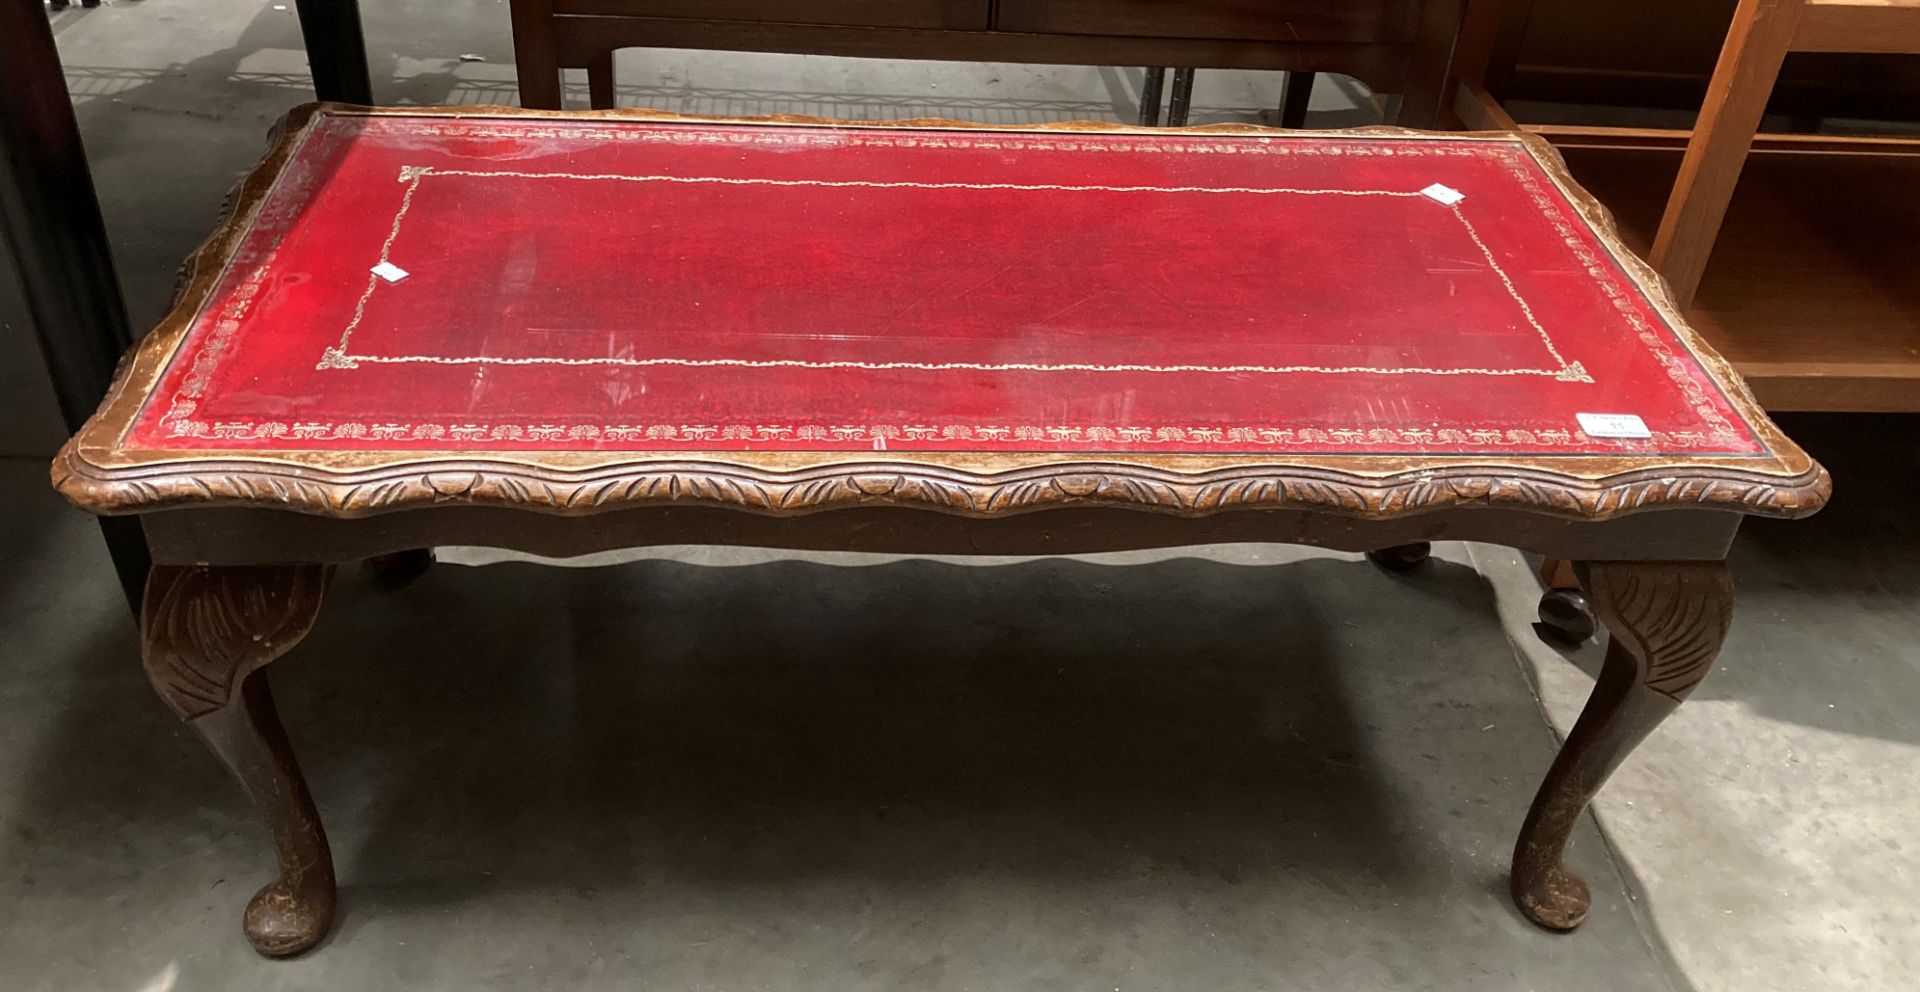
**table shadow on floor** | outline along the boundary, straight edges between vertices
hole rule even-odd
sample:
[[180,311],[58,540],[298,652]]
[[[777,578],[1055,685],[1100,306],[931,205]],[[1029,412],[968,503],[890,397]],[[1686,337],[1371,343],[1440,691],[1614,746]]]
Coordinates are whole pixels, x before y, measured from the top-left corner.
[[[1579,943],[1533,931],[1499,894],[1513,831],[1552,749],[1475,572],[1446,562],[1406,578],[1345,558],[1311,558],[1272,568],[1177,557],[1140,566],[1051,559],[987,568],[919,559],[858,568],[791,560],[729,568],[661,561],[576,571],[523,564],[438,569],[407,590],[379,592],[355,569],[344,570],[314,636],[271,670],[282,708],[330,829],[343,880],[337,935],[301,962],[253,960],[233,926],[246,893],[269,876],[267,845],[234,789],[146,691],[120,637],[102,637],[67,662],[89,671],[46,731],[23,796],[34,833],[9,838],[0,865],[41,880],[15,904],[94,948],[69,974],[130,980],[153,960],[137,947],[182,948],[183,982],[358,981],[395,944],[433,944],[432,979],[467,988],[512,946],[514,967],[564,970],[612,946],[660,987],[752,982],[802,956],[860,957],[870,987],[990,985],[1041,967],[1094,978],[1192,979],[1196,988],[1250,988],[1247,977],[1339,967],[1339,987],[1555,987],[1599,958],[1616,961],[1616,988],[1642,988],[1662,967],[1643,948],[1597,837],[1584,825],[1573,855],[1600,897]],[[927,982],[927,934],[964,951]],[[539,933],[550,958],[534,960],[506,934]],[[118,953],[82,936],[92,927],[121,934]]]
[[1358,906],[1416,932],[1477,899],[1465,920],[1496,918],[1531,935],[1497,892],[1513,830],[1536,781],[1540,759],[1515,761],[1514,739],[1541,757],[1543,731],[1486,609],[1480,577],[1445,562],[1408,584],[1359,562],[1319,558],[1270,569],[1180,558],[1132,568],[1053,559],[987,569],[918,559],[855,569],[794,560],[724,569],[657,561],[587,572],[514,564],[435,573],[421,589],[356,604],[367,614],[320,632],[284,706],[322,715],[313,735],[332,742],[318,793],[381,782],[351,840],[344,941],[365,921],[462,905],[519,890],[571,894],[625,918],[665,923],[714,893],[797,912],[822,887],[849,885],[904,913],[949,914],[935,893],[1014,879],[1009,889],[1138,894],[1139,885],[1169,887],[1190,904],[1227,906],[1254,890],[1265,913]]

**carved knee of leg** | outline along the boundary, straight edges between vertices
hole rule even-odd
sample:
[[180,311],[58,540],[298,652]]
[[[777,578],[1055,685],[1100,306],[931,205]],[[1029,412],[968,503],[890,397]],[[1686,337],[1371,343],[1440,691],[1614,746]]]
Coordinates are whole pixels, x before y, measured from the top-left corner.
[[155,567],[149,581],[142,616],[143,657],[149,678],[162,698],[196,730],[245,790],[275,842],[279,875],[252,898],[242,920],[247,939],[264,955],[283,956],[306,950],[322,940],[334,917],[336,894],[330,855],[319,819],[277,715],[261,666],[284,654],[309,631],[318,610],[327,570],[316,565],[247,568]]
[[317,616],[329,569],[320,565],[232,567],[155,566],[150,573],[141,612],[141,637],[144,668],[157,693],[182,718],[191,719],[233,703],[245,676],[288,651],[306,635]]
[[1634,748],[1700,683],[1716,658],[1731,616],[1732,590],[1726,567],[1720,562],[1643,563],[1599,562],[1575,566],[1580,580],[1610,634],[1605,666],[1592,694],[1536,796],[1515,849],[1511,880],[1516,905],[1535,923],[1557,930],[1571,929],[1586,918],[1590,898],[1587,886],[1563,864],[1564,847],[1577,821],[1604,782]]

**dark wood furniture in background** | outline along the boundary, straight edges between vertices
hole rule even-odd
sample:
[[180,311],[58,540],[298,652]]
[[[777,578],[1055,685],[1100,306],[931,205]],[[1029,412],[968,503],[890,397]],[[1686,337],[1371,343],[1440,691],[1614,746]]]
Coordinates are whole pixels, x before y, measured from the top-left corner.
[[[1740,0],[1723,50],[1648,257],[1662,275],[1682,308],[1692,303],[1785,57],[1792,51],[1891,53],[1920,53],[1920,0]],[[1920,376],[1920,352],[1911,359],[1915,376]]]
[[512,0],[515,50],[523,106],[550,109],[562,107],[561,69],[587,69],[591,107],[614,106],[613,52],[624,47],[659,47],[938,60],[1257,69],[1343,73],[1360,79],[1377,91],[1402,93],[1398,122],[1419,128],[1443,125],[1455,38],[1465,0],[1360,0],[1336,5],[1309,0],[1212,0],[1196,3],[1126,0],[849,0],[804,4],[749,0]]
[[[1913,274],[1920,271],[1920,210],[1914,209],[1920,185],[1920,140],[1762,136],[1753,145],[1688,315],[1693,325],[1727,357],[1770,411],[1920,412],[1920,299]],[[1649,252],[1679,171],[1686,135],[1625,135],[1601,129],[1538,129],[1561,149],[1576,176],[1614,210],[1628,244],[1642,254]]]
[[307,52],[316,99],[366,105],[374,103],[358,0],[295,0],[295,6]]
[[[1770,411],[1920,411],[1920,297],[1913,274],[1920,268],[1920,137],[1762,134],[1754,138],[1729,199],[1730,169],[1682,169],[1689,143],[1728,145],[1727,128],[1671,129],[1514,121],[1503,107],[1498,12],[1476,5],[1463,41],[1455,109],[1468,126],[1520,128],[1548,139],[1560,149],[1573,173],[1616,214],[1626,243],[1641,254],[1653,253],[1662,219],[1674,197],[1697,204],[1725,199],[1725,218],[1687,313],[1693,326],[1731,362]],[[1793,46],[1822,49],[1869,47],[1876,52],[1911,51],[1916,0],[1830,0],[1805,4],[1811,25]],[[1719,20],[1714,45],[1726,40],[1729,72],[1753,45],[1757,6],[1747,2],[1743,28]],[[1828,112],[1854,113],[1837,89],[1802,89],[1787,106],[1808,111],[1815,95],[1833,96]],[[1705,243],[1695,237],[1675,276],[1687,282],[1704,256]],[[1860,56],[1881,67],[1920,66],[1919,61],[1880,54]],[[1833,30],[1857,16],[1870,23],[1858,41]],[[1590,15],[1631,19],[1637,6],[1591,7]],[[1704,116],[1710,124],[1735,86],[1722,84]],[[1741,115],[1751,120],[1765,101],[1747,95]],[[1649,51],[1663,52],[1671,37],[1647,34]],[[1674,247],[1688,240],[1674,212]],[[1592,31],[1593,45],[1608,44],[1604,32]],[[1691,10],[1661,5],[1660,16]],[[1714,193],[1703,200],[1691,195],[1697,189]],[[1909,96],[1904,112],[1920,106]],[[1687,225],[1702,233],[1698,216]],[[1855,82],[1874,76],[1856,71]]]
[[[1196,4],[1058,0],[921,0],[919,6],[857,2],[806,6],[806,23],[790,23],[796,8],[745,0],[698,6],[659,0],[516,0],[515,35],[525,105],[559,107],[559,66],[588,68],[593,106],[612,106],[611,51],[642,45],[900,57],[1234,67],[1346,72],[1381,90],[1394,90],[1398,61],[1408,62],[1406,86],[1420,90],[1400,119],[1423,126],[1454,125],[1456,105],[1445,76],[1451,62],[1489,102],[1507,97],[1668,102],[1704,86],[1714,44],[1724,36],[1733,4],[1576,7],[1559,0],[1472,5],[1486,28],[1453,58],[1447,36],[1461,14],[1451,2],[1428,7],[1424,23],[1439,25],[1422,39],[1410,0],[1337,5],[1230,2]],[[1882,193],[1897,203],[1920,179],[1920,140],[1761,137],[1746,177],[1749,193],[1737,201],[1718,273],[1710,273],[1694,319],[1735,364],[1770,410],[1920,410],[1920,305],[1909,291],[1920,243],[1907,216],[1886,217],[1872,205]],[[1643,252],[1653,247],[1659,210],[1678,173],[1688,132],[1564,125],[1526,126],[1562,146],[1576,173],[1620,212],[1627,241]],[[1876,75],[1850,62],[1825,85],[1782,88],[1804,109],[1815,94],[1830,100],[1835,113],[1871,108],[1856,80],[1906,72],[1899,63]],[[1911,7],[1910,0],[1828,0],[1825,9]],[[1469,126],[1518,126],[1503,114],[1467,113]],[[1891,35],[1877,43],[1882,52],[1900,48]]]
[[[1276,114],[1280,127],[1297,130],[1305,126],[1305,120],[1317,74],[1313,72],[1289,71],[1284,74],[1282,96]],[[1145,126],[1161,125],[1161,96],[1165,75],[1165,68],[1150,67],[1144,70],[1140,101],[1139,123]],[[1165,124],[1177,127],[1189,125],[1192,91],[1196,75],[1193,69],[1178,69],[1175,74],[1172,95],[1168,103]]]
[[[20,281],[23,297],[63,420],[74,431],[90,416],[109,385],[117,360],[133,340],[102,217],[47,15],[39,0],[0,0],[0,231]],[[137,521],[101,519],[102,531],[125,596],[136,610],[150,560]]]
[[[1719,342],[1771,409],[1920,410],[1920,158],[1920,140],[1771,136],[1752,174],[1744,211],[1723,240],[1722,230],[1785,60],[1793,52],[1920,53],[1920,3],[1915,0],[1739,0],[1698,120],[1690,134],[1601,129],[1560,129],[1561,140],[1593,184],[1633,220],[1632,234],[1683,308],[1694,305],[1704,277],[1715,279],[1692,319]],[[1594,635],[1595,620],[1568,563],[1548,560],[1541,572],[1547,588],[1538,613],[1545,630],[1576,643]],[[1686,144],[1663,209],[1654,206],[1667,173],[1648,152],[1670,151],[1683,138]]]
[[[1503,101],[1529,101],[1605,107],[1660,108],[1689,111],[1700,106],[1738,0],[1608,0],[1499,0],[1498,24],[1489,48],[1488,89]],[[1790,57],[1774,94],[1771,111],[1804,119],[1827,117],[1920,121],[1920,57],[1806,53]]]
[[[1059,554],[1257,540],[1370,552],[1390,568],[1418,563],[1429,540],[1489,540],[1571,560],[1612,637],[1598,686],[1537,796],[1516,844],[1510,887],[1526,917],[1553,929],[1576,927],[1588,910],[1587,888],[1560,863],[1568,833],[1608,774],[1711,670],[1732,610],[1724,554],[1744,516],[1803,517],[1826,500],[1827,474],[1774,428],[1729,370],[1693,335],[1543,142],[1520,134],[1447,135],[1386,129],[1306,134],[1240,126],[1161,131],[1086,124],[1033,128],[712,122],[637,111],[566,114],[479,107],[401,112],[322,107],[295,114],[198,256],[176,308],[124,363],[106,404],[59,455],[53,481],[79,507],[144,519],[156,563],[142,610],[144,666],[157,691],[230,767],[273,832],[281,873],[248,904],[244,931],[262,953],[295,954],[321,940],[334,915],[335,877],[319,819],[273,709],[263,670],[310,629],[332,565],[436,544],[493,546],[561,556],[669,543],[948,554]],[[1202,272],[1277,253],[1317,232],[1392,231],[1370,250],[1415,253],[1358,296],[1295,266],[1275,293],[1370,321],[1365,341],[1328,341],[1319,320],[1244,301],[1246,280],[1229,272],[1205,305],[1101,262],[1142,242],[1128,224],[1209,232],[1182,244]],[[898,294],[834,258],[892,238],[905,265],[926,225],[763,223],[807,242],[807,253],[773,247],[715,296],[712,266],[633,267],[606,211],[660,211],[644,252],[685,232],[672,257],[739,248],[724,232],[776,215],[857,218],[904,209],[918,217],[979,239],[971,251],[917,267]],[[1078,245],[1052,245],[1047,276],[919,314],[906,330],[888,300],[925,300],[929,282],[1013,271],[1026,242],[991,226],[1032,224],[1039,204],[1077,218]],[[1118,338],[1057,321],[1062,291],[1150,320]],[[841,314],[851,299],[831,279],[861,278],[867,333],[807,334],[796,313]],[[483,330],[469,323],[473,285],[524,290],[555,313],[499,307]],[[1595,404],[1648,414],[1644,440],[1613,440],[1572,413]],[[645,271],[647,295],[556,292],[540,280],[596,281],[596,264],[627,285]],[[490,210],[510,239],[446,239],[433,232]],[[1347,359],[1407,357],[1444,366],[1285,365],[1286,357]],[[1271,376],[1293,377],[1300,410],[1273,410]],[[1215,319],[1239,344],[1162,328]],[[576,185],[565,199],[526,196],[516,183]],[[1204,258],[1209,238],[1229,226],[1239,240]],[[1111,197],[1151,197],[1147,209],[1112,209]],[[1388,379],[1405,407],[1373,403]],[[1002,320],[1027,303],[1046,319]]]
[[[118,358],[133,340],[101,213],[51,28],[39,0],[0,0],[0,233],[16,268],[29,314],[63,419],[72,431],[84,423],[108,388]],[[371,86],[355,0],[296,0],[319,100],[371,104]],[[101,518],[100,527],[124,593],[137,610],[150,562],[138,521]]]

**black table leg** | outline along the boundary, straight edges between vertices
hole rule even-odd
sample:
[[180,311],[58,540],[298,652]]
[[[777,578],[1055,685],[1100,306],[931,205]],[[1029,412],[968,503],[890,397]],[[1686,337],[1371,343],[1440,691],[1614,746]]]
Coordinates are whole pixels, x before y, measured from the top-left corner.
[[320,100],[370,105],[373,101],[366,49],[357,0],[296,0],[296,7],[308,55],[316,96]]
[[[0,228],[17,268],[29,314],[48,368],[61,412],[70,429],[77,429],[91,414],[109,387],[118,358],[131,344],[129,325],[89,170],[50,28],[39,0],[0,0]],[[137,605],[147,569],[147,551],[137,519],[101,519],[102,529],[129,601]]]
[[1281,128],[1300,129],[1305,127],[1305,117],[1309,107],[1316,74],[1312,72],[1288,71],[1285,75],[1283,95],[1279,115]]

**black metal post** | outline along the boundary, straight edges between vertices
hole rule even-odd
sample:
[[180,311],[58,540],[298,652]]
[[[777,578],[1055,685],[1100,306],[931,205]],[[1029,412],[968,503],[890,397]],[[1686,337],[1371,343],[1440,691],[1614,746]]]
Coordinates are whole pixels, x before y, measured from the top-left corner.
[[[77,429],[91,414],[109,387],[117,361],[132,339],[92,181],[47,16],[40,0],[0,0],[0,229],[19,273],[30,318],[49,371],[58,403],[69,429]],[[101,518],[101,526],[125,592],[136,611],[148,566],[148,553],[137,518]]]
[[358,0],[296,0],[296,7],[308,55],[316,96],[319,100],[368,105],[373,103],[370,75]]
[[1187,126],[1195,77],[1195,70],[1190,68],[1175,69],[1167,117],[1168,126],[1179,127]]
[[1165,77],[1165,68],[1151,67],[1144,70],[1139,109],[1139,125],[1151,127],[1159,125]]

